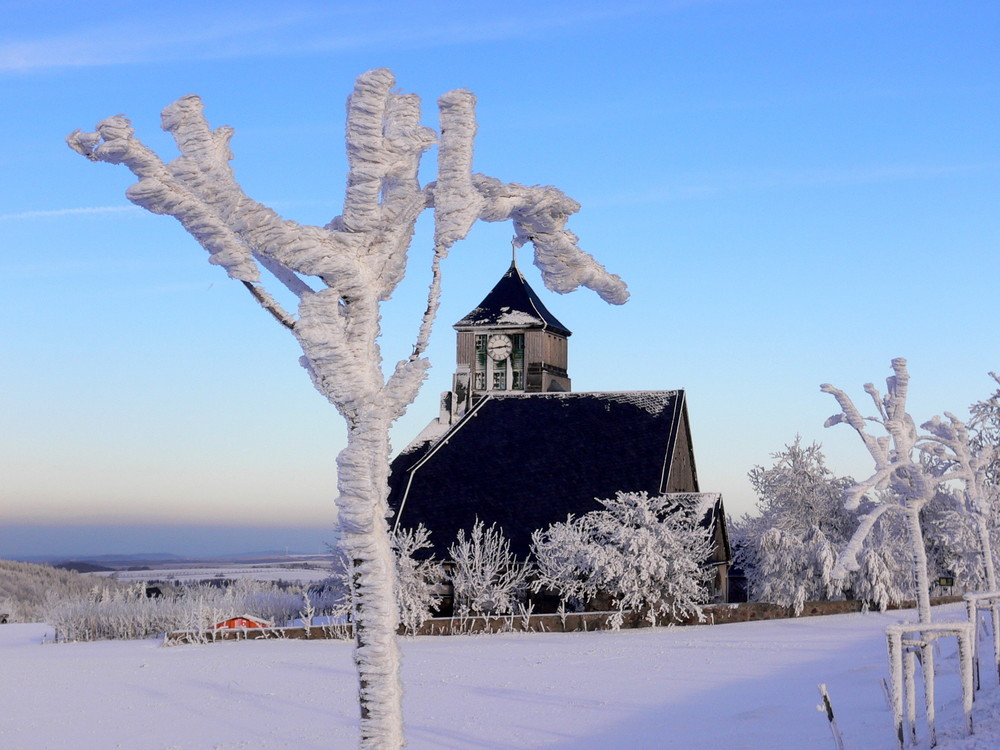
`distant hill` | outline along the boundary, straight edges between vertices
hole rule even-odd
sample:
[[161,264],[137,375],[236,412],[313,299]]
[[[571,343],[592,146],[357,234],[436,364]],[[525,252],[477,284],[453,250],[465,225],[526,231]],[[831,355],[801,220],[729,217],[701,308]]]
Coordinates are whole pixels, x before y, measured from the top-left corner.
[[58,563],[52,566],[55,568],[74,571],[81,573],[102,572],[111,572],[116,569],[86,561],[67,561]]

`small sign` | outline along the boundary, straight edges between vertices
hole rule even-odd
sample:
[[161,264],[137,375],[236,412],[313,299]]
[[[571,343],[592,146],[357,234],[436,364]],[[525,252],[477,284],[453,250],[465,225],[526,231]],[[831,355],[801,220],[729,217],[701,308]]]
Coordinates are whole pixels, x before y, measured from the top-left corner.
[[942,587],[954,587],[954,577],[941,576],[937,581],[938,585]]

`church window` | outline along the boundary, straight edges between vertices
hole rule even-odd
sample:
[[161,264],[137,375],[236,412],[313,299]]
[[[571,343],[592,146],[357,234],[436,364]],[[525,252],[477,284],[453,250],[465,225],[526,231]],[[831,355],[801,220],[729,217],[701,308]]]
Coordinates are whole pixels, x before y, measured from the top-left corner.
[[481,391],[486,389],[487,367],[486,339],[487,335],[475,335],[475,365],[473,381],[473,389]]
[[524,390],[524,334],[515,334],[511,336],[513,347],[510,358],[511,380],[511,390]]

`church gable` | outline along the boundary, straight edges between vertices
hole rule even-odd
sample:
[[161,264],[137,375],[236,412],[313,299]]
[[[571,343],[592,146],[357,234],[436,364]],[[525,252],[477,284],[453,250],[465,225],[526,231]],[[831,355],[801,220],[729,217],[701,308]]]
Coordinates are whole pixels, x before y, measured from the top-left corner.
[[488,524],[496,522],[510,540],[512,549],[520,558],[528,555],[531,532],[599,508],[596,498],[612,497],[618,491],[642,491],[657,495],[665,490],[694,492],[698,490],[690,444],[683,390],[631,392],[494,395],[483,399],[439,440],[416,445],[393,461],[390,500],[398,526],[414,527],[421,522],[431,530],[435,556],[444,559],[460,528],[470,530],[477,517]]

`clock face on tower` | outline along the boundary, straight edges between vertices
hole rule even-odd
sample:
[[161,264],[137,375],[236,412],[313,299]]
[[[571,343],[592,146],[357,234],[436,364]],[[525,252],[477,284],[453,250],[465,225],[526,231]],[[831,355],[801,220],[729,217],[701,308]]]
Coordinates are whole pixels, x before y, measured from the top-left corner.
[[509,336],[502,334],[494,334],[488,337],[486,347],[486,351],[489,357],[495,361],[501,361],[507,359],[510,355],[513,349],[512,342]]

